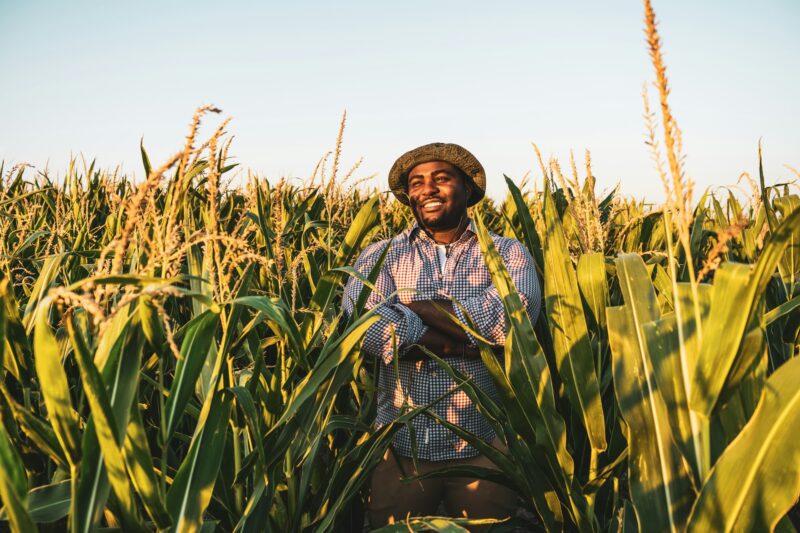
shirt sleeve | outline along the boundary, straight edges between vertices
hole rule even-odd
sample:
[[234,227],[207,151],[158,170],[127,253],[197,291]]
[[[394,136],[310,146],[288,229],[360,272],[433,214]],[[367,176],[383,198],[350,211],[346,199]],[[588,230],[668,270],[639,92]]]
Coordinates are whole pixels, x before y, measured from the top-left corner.
[[[362,345],[362,351],[369,355],[380,357],[386,365],[394,359],[393,333],[398,349],[401,353],[420,339],[427,329],[419,316],[406,306],[399,303],[395,292],[397,287],[385,262],[374,284],[376,291],[370,291],[365,304],[365,310],[374,310],[380,318],[367,329]],[[367,247],[356,262],[354,268],[365,277],[368,277],[388,242],[384,241]],[[346,285],[343,298],[343,311],[348,318],[352,313],[364,285],[358,278],[351,276]]]
[[[464,308],[481,335],[496,345],[504,345],[507,332],[504,305],[496,287],[492,284],[485,292],[478,296],[460,300],[461,306],[454,304],[454,311],[457,318],[464,324],[468,323],[464,314]],[[499,251],[521,300],[532,323],[536,322],[541,306],[541,291],[532,257],[526,248],[518,241],[510,241],[510,245],[503,247]],[[467,332],[472,347],[477,344],[473,336]]]

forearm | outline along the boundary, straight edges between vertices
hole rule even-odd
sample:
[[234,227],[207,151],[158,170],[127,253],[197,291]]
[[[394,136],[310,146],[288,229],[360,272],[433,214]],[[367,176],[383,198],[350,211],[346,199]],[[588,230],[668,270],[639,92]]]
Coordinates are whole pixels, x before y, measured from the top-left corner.
[[452,302],[445,300],[423,300],[410,303],[406,305],[419,316],[428,327],[441,333],[445,336],[454,340],[460,343],[469,343],[469,337],[459,324],[454,320],[455,314]]
[[[454,313],[461,323],[468,324],[467,315],[471,320],[473,329],[493,345],[504,345],[508,327],[504,299],[499,293],[497,287],[493,284],[474,296],[458,299],[459,305],[454,309]],[[502,245],[499,250],[515,289],[531,323],[535,323],[541,306],[541,291],[533,259],[527,249],[518,241],[510,241],[506,239],[502,241]],[[471,346],[477,342],[469,335]]]
[[408,346],[417,342],[425,330],[425,325],[418,316],[406,307],[400,304],[382,305],[372,310],[381,317],[366,330],[362,344],[362,351],[369,356],[378,355],[386,364],[390,363],[395,353],[395,345],[399,353],[405,351]]

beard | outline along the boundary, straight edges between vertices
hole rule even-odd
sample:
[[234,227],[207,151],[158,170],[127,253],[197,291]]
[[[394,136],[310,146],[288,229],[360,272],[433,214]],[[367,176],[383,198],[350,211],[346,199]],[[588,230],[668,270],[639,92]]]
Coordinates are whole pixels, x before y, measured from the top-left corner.
[[428,213],[423,210],[416,204],[412,205],[412,212],[419,225],[425,229],[436,230],[447,230],[457,228],[466,216],[467,212],[467,206],[465,201],[459,202],[455,205],[452,200],[445,204],[442,210],[432,213]]

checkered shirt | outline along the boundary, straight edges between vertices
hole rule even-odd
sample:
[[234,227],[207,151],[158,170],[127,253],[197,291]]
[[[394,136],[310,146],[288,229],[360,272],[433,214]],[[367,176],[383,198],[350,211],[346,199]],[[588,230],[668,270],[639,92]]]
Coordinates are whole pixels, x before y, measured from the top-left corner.
[[[420,317],[405,305],[413,301],[454,298],[466,309],[480,334],[497,345],[503,345],[507,331],[503,304],[484,261],[471,221],[469,226],[457,241],[451,244],[444,273],[440,269],[434,241],[416,224],[393,239],[375,243],[364,249],[354,268],[367,277],[388,244],[390,249],[366,304],[366,309],[377,307],[378,320],[367,330],[362,345],[362,353],[378,357],[382,361],[377,384],[377,428],[387,424],[399,416],[405,408],[426,405],[455,387],[455,383],[435,361],[398,359],[395,365],[392,332],[401,353],[420,339],[427,329]],[[491,234],[495,246],[502,257],[531,320],[535,321],[539,311],[541,294],[532,257],[520,241]],[[412,420],[418,459],[436,461],[469,458],[479,453],[474,447],[424,414]],[[433,406],[432,410],[441,417],[473,433],[488,442],[494,437],[494,431],[463,391],[458,390]],[[447,356],[446,361],[466,375],[492,398],[499,400],[491,376],[481,360]],[[364,284],[359,279],[351,277],[346,286],[343,301],[344,312],[349,316]],[[396,452],[407,457],[412,456],[411,431],[403,426],[392,441]],[[457,319],[466,324],[462,309],[454,304]]]

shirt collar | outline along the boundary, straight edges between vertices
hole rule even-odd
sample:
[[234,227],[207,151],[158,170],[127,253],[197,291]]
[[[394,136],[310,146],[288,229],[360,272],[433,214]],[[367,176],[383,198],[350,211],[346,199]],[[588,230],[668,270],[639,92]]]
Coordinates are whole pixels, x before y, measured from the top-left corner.
[[[407,231],[407,237],[409,244],[418,238],[429,241],[435,244],[435,243],[422,229],[416,221]],[[454,243],[464,240],[467,240],[473,236],[476,235],[474,225],[474,221],[470,218],[466,228],[462,234]]]

